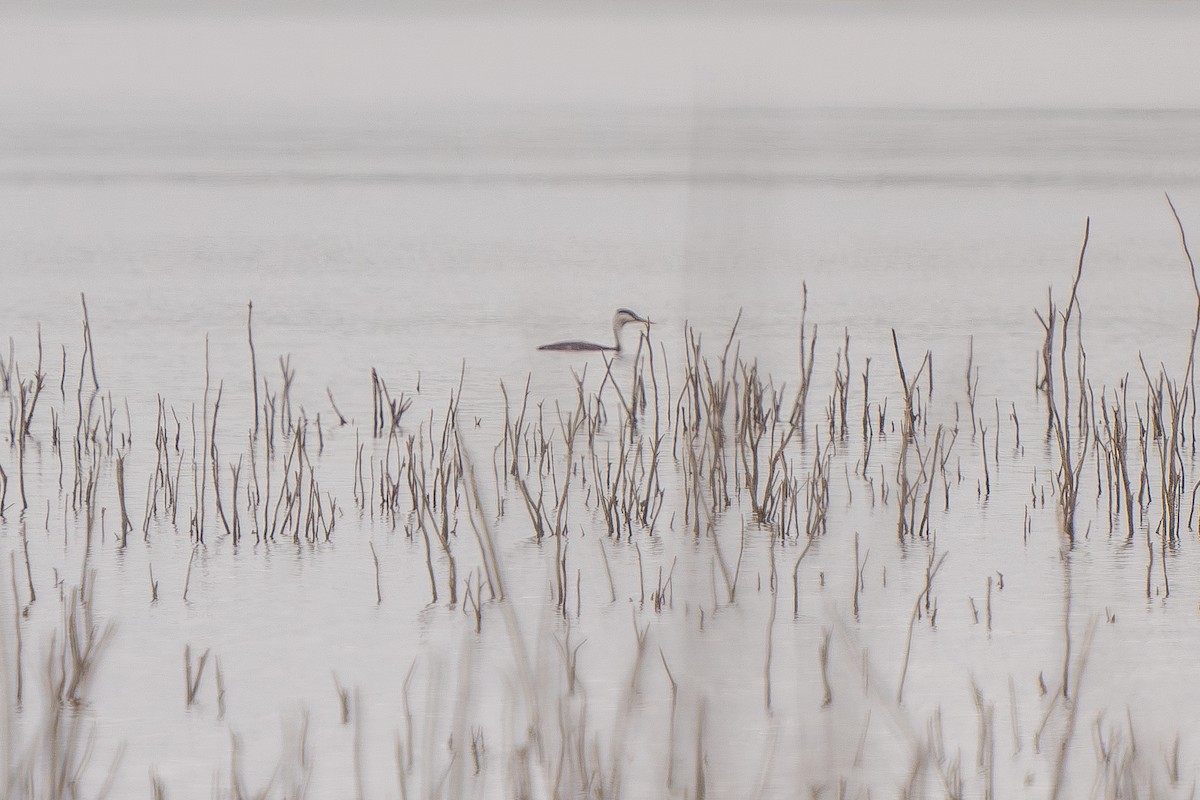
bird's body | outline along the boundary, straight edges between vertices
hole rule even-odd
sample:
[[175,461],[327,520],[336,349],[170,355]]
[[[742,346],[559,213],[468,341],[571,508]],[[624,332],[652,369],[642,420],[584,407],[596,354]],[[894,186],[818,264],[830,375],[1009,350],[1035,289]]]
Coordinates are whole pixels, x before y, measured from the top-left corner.
[[564,341],[555,343],[539,346],[538,350],[547,351],[564,351],[577,352],[600,351],[617,351],[619,347],[608,345],[603,345],[595,343],[583,341]]
[[627,309],[620,309],[614,314],[613,325],[614,345],[605,345],[583,341],[573,340],[554,343],[540,346],[539,351],[590,352],[610,352],[619,353],[621,349],[620,332],[626,324],[633,322],[649,325],[651,321]]

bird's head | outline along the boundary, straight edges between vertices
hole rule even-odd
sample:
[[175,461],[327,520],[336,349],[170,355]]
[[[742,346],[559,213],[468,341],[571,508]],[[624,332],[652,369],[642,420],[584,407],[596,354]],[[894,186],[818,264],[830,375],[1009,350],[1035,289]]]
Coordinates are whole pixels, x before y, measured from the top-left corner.
[[614,330],[618,330],[630,323],[638,323],[648,325],[652,324],[650,320],[639,315],[635,312],[625,308],[621,308],[615,313],[613,321]]

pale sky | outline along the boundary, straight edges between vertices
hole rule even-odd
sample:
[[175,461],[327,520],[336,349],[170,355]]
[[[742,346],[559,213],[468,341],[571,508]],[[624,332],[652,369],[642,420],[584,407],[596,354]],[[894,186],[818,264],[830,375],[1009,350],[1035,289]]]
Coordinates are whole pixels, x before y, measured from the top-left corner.
[[1182,3],[1129,6],[1007,7],[825,5],[798,11],[584,11],[507,14],[478,10],[450,16],[366,10],[354,15],[261,13],[248,19],[225,12],[193,13],[189,16],[67,12],[48,15],[0,9],[0,115],[131,116],[169,112],[183,119],[208,115],[390,113],[425,104],[625,104],[663,106],[712,105],[1155,108],[1200,107],[1200,6]]

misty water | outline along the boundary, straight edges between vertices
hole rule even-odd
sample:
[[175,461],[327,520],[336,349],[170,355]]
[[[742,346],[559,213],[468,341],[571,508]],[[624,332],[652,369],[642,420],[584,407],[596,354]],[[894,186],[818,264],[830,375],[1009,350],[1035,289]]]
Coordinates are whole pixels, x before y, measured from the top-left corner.
[[[49,785],[63,751],[79,757],[81,797],[111,781],[112,796],[240,796],[391,797],[518,797],[1069,796],[1186,795],[1195,782],[1200,690],[1188,676],[1199,633],[1192,396],[1183,399],[1179,536],[1163,534],[1162,437],[1146,436],[1160,369],[1183,392],[1197,297],[1166,191],[1190,233],[1200,236],[1200,112],[1163,110],[849,110],[696,106],[423,106],[418,114],[202,119],[28,116],[0,121],[0,207],[6,425],[2,630],[8,794]],[[1112,485],[1102,418],[1087,418],[1073,542],[1063,533],[1060,460],[1039,383],[1049,288],[1068,329],[1066,424],[1079,448],[1080,331],[1092,414],[1125,412],[1134,498],[1132,538]],[[800,519],[757,519],[745,481],[744,394],[757,380],[767,391],[763,465],[780,436]],[[82,582],[95,631],[113,625],[78,702],[46,683]],[[626,457],[657,508],[653,523],[611,531],[599,506],[601,484]],[[540,352],[537,345],[572,337],[607,343],[619,306],[650,317],[648,346],[629,325],[622,355]],[[726,342],[729,402],[718,452],[700,385],[687,388],[689,329],[703,342],[696,374],[717,382]],[[302,509],[316,478],[321,521],[277,531],[280,478],[304,458]],[[411,407],[376,432],[371,370]],[[803,336],[816,347],[804,427],[794,426]],[[893,332],[916,397],[916,429],[907,448]],[[902,469],[929,522],[898,533]],[[567,447],[562,434],[578,404],[577,380],[597,427]],[[563,527],[539,539],[520,481]],[[413,513],[414,452],[436,513]],[[23,437],[21,382],[32,388],[39,365],[44,384]],[[179,497],[173,514],[155,477],[166,452]],[[517,477],[508,474],[511,422],[525,407]],[[449,495],[432,489],[439,448],[451,450]],[[43,726],[62,707],[87,747]],[[828,519],[814,529],[812,488],[824,481]],[[116,459],[120,456],[131,531],[122,535]],[[1068,304],[1088,218],[1088,243],[1075,307]],[[445,506],[452,533],[444,549],[433,531]],[[266,511],[246,505],[270,472]],[[384,473],[399,482],[393,510],[381,496]],[[189,704],[185,647],[199,676]],[[657,484],[645,481],[657,440]],[[216,451],[222,509],[211,485]]]

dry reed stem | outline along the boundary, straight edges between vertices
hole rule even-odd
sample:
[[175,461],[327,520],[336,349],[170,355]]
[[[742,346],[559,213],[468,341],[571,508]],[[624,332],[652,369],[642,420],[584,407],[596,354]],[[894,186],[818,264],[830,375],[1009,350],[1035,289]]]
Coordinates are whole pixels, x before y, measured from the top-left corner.
[[382,604],[382,599],[380,577],[380,567],[379,560],[373,542],[368,542],[374,564],[374,569],[375,585],[377,597],[377,604]]

